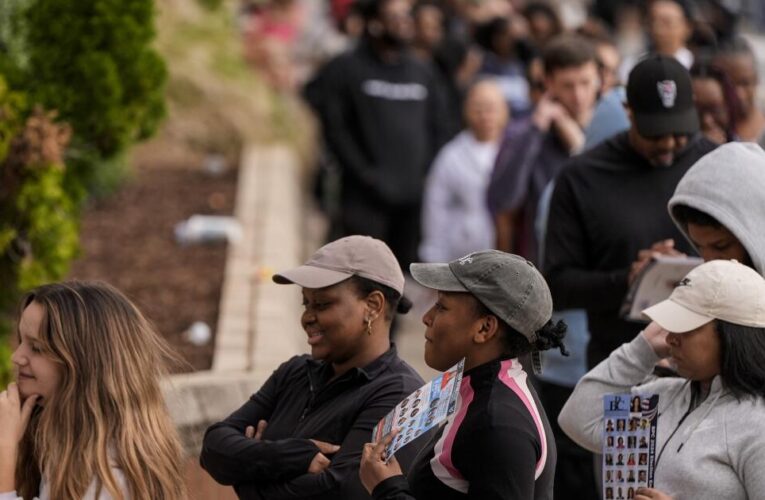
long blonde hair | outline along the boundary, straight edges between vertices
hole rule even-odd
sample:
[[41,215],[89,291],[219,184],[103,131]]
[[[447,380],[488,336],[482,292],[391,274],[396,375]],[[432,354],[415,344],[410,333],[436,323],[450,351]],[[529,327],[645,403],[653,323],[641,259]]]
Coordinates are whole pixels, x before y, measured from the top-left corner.
[[38,334],[45,352],[61,365],[61,378],[58,390],[40,407],[36,408],[21,444],[15,481],[23,498],[31,498],[38,494],[40,476],[44,473],[53,499],[78,499],[83,497],[92,482],[116,499],[128,498],[111,471],[113,466],[119,467],[126,478],[129,499],[172,500],[185,498],[182,450],[176,431],[167,411],[159,384],[166,361],[176,358],[141,313],[121,292],[105,283],[67,282],[41,286],[27,294],[22,302],[22,310],[34,301],[46,311]]

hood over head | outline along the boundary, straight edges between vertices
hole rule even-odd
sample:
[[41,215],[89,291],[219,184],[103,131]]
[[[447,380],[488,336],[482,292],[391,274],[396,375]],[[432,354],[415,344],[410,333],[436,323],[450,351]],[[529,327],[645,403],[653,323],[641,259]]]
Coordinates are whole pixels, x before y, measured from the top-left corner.
[[723,145],[699,159],[688,171],[681,180],[668,204],[670,216],[689,241],[687,225],[681,224],[674,214],[674,206],[685,205],[710,215],[728,229],[741,243],[747,251],[755,268],[761,275],[765,275],[765,151],[755,143],[732,142]]

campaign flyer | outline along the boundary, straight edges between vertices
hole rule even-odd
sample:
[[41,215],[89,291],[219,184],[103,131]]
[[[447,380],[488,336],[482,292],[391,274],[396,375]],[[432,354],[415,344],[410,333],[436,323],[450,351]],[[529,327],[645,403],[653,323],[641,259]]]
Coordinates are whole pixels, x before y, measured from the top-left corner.
[[464,368],[464,359],[457,364],[432,380],[405,398],[385,417],[377,424],[373,430],[372,442],[378,442],[395,428],[400,430],[386,450],[386,456],[391,457],[398,450],[427,431],[441,423],[454,413]]
[[625,298],[620,311],[620,315],[628,320],[647,323],[646,318],[642,313],[643,310],[668,298],[679,282],[694,268],[703,263],[703,259],[697,257],[679,256],[657,256],[652,259],[639,274],[633,283]]
[[603,483],[604,500],[624,500],[634,498],[636,490],[640,487],[654,487],[654,470],[656,447],[656,434],[658,414],[658,395],[634,394],[615,394],[604,396]]

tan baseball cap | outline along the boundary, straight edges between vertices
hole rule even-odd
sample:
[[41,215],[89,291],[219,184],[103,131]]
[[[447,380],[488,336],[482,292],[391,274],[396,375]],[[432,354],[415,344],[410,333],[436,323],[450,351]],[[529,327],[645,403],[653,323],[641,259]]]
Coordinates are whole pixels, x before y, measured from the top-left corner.
[[301,266],[274,275],[272,279],[279,284],[293,284],[312,289],[328,287],[356,275],[390,287],[403,296],[404,284],[404,276],[396,257],[385,243],[377,239],[367,236],[353,235],[333,241],[320,248]]
[[664,329],[674,333],[683,333],[696,329],[713,320],[717,319],[744,326],[765,328],[765,279],[754,270],[734,260],[713,260],[705,263],[692,270],[685,278],[678,283],[669,298],[643,311],[646,316],[655,321]]

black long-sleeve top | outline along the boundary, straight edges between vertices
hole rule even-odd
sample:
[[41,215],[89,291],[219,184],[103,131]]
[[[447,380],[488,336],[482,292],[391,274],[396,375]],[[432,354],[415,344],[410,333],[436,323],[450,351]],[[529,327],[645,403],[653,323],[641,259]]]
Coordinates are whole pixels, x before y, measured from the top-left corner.
[[[220,483],[234,486],[240,498],[263,499],[369,499],[358,478],[358,470],[363,444],[371,440],[373,427],[400,401],[423,384],[421,377],[397,355],[394,345],[391,349],[364,368],[356,368],[334,379],[332,365],[311,359],[308,355],[296,356],[280,366],[257,392],[239,409],[223,421],[212,425],[205,434],[200,460],[202,466]],[[319,475],[307,472],[310,463],[319,450],[309,439],[314,439],[340,445],[340,450],[330,457],[331,465]],[[246,426],[255,426],[261,418],[269,422],[260,442],[244,437]],[[407,466],[414,456],[414,451],[402,455]]]
[[374,500],[545,500],[553,498],[553,484],[556,459],[555,443],[548,420],[532,386],[517,359],[498,359],[464,372],[456,411],[418,455],[407,477],[395,476],[378,483],[373,492]]
[[444,95],[433,69],[405,52],[394,62],[383,61],[367,42],[362,42],[358,47],[331,61],[322,75],[318,95],[324,99],[319,107],[327,146],[340,165],[344,189],[357,190],[377,201],[394,206],[401,206],[420,203],[426,173],[437,151],[449,138],[450,127],[444,111]]
[[693,253],[693,249],[674,224],[668,214],[667,205],[679,181],[690,167],[703,155],[715,148],[714,144],[700,137],[692,138],[671,167],[654,167],[629,145],[627,131],[609,139],[589,151],[571,159],[558,175],[550,207],[545,246],[544,268],[556,309],[582,308],[587,310],[591,336],[587,356],[589,368],[595,366],[620,345],[631,340],[646,325],[619,318],[619,310],[628,288],[628,273],[640,250],[649,248],[653,243],[670,238],[674,239],[676,248],[682,252]]

